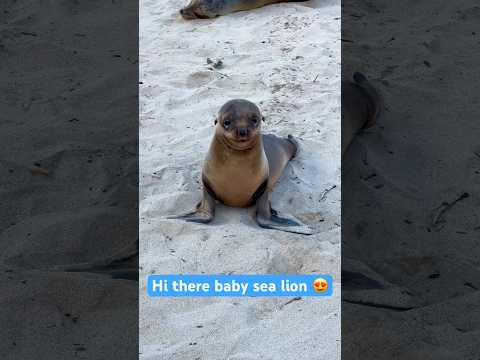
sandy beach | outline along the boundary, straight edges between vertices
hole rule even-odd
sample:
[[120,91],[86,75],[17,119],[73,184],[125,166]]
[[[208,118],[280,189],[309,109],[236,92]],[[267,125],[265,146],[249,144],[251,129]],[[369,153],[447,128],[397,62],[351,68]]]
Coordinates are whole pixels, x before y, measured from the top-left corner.
[[[389,359],[427,360],[478,359],[480,266],[478,235],[480,230],[480,181],[479,110],[480,76],[477,70],[479,7],[470,1],[407,2],[361,2],[344,7],[347,26],[340,35],[340,0],[284,3],[214,19],[186,22],[177,13],[187,0],[140,1],[140,249],[137,240],[137,45],[127,38],[136,35],[137,3],[129,1],[57,1],[14,0],[2,2],[0,14],[0,177],[0,352],[2,359],[136,359],[139,330],[141,359],[178,360],[339,359],[341,346],[343,359]],[[242,97],[257,103],[267,119],[263,130],[282,136],[292,134],[300,141],[300,153],[288,166],[273,195],[274,207],[292,212],[316,231],[311,237],[260,229],[253,219],[253,209],[218,208],[214,222],[206,227],[165,218],[191,209],[200,197],[200,168],[211,139],[215,114],[226,100]],[[153,274],[290,274],[330,273],[336,279],[333,298],[253,298],[151,299],[146,296],[145,277]],[[340,37],[344,40],[345,76],[359,70],[369,77],[385,98],[385,113],[378,123],[356,139],[343,161],[343,184],[340,180]],[[101,269],[127,261],[131,271],[140,252],[140,282],[112,278]],[[345,275],[342,309],[340,313],[340,261]],[[207,60],[222,61],[223,67],[215,68]],[[344,208],[340,219],[341,189]],[[84,271],[66,272],[73,267]]]
[[[140,2],[140,342],[141,359],[326,359],[339,359],[340,349],[340,1],[317,1],[279,4],[209,20],[184,21],[177,12],[186,3],[177,0],[163,2],[145,1]],[[292,135],[300,141],[300,153],[287,167],[273,194],[273,206],[281,210],[289,210],[316,231],[312,237],[260,229],[252,217],[253,209],[236,209],[220,206],[211,225],[199,225],[165,218],[191,209],[199,199],[201,166],[213,133],[213,122],[221,105],[232,98],[244,98],[257,103],[266,119],[263,131],[281,136]],[[146,296],[145,277],[151,274],[239,274],[330,273],[336,278],[334,296],[330,298],[304,298],[290,303],[291,298],[259,298],[151,299]],[[215,69],[206,60],[222,61],[223,67]]]

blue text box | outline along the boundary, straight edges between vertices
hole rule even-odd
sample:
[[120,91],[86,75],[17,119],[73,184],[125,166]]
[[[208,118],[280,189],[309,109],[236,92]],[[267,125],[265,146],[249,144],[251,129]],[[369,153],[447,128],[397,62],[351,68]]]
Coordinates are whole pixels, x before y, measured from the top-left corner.
[[237,297],[241,296],[254,297],[287,296],[292,297],[301,296],[331,296],[333,292],[333,278],[329,275],[149,275],[147,279],[147,294],[151,297]]

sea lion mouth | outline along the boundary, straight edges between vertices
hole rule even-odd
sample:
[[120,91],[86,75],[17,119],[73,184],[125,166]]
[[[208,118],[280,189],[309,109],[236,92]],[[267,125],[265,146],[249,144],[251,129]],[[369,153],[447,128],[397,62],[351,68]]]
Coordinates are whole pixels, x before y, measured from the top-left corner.
[[184,8],[180,10],[180,12],[181,16],[186,20],[205,19],[209,19],[209,17],[202,14],[197,11],[188,8]]
[[235,138],[235,139],[224,137],[224,141],[226,146],[232,149],[241,151],[248,150],[254,147],[257,143],[256,138],[250,138],[252,137],[240,139]]
[[209,19],[209,17],[198,13],[198,12],[193,11],[194,16],[199,19]]

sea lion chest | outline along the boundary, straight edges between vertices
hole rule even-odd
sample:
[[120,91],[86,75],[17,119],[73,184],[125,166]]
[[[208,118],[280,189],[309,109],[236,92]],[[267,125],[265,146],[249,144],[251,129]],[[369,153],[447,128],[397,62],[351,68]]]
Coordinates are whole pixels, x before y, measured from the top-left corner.
[[227,206],[240,207],[246,207],[251,206],[256,193],[268,179],[268,174],[269,170],[267,158],[261,142],[251,149],[241,151],[232,149],[214,140],[211,145],[204,163],[203,172],[203,178],[206,186],[211,188],[214,193],[216,198]]

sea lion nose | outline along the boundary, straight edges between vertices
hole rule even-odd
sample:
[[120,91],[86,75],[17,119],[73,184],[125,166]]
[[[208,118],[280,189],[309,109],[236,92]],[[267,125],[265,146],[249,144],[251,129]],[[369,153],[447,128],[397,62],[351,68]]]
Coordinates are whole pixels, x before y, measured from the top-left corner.
[[185,13],[184,9],[180,9],[180,11],[179,11],[181,15],[184,15],[184,11]]
[[242,137],[247,136],[248,132],[249,131],[245,128],[242,128],[238,129],[238,135]]

